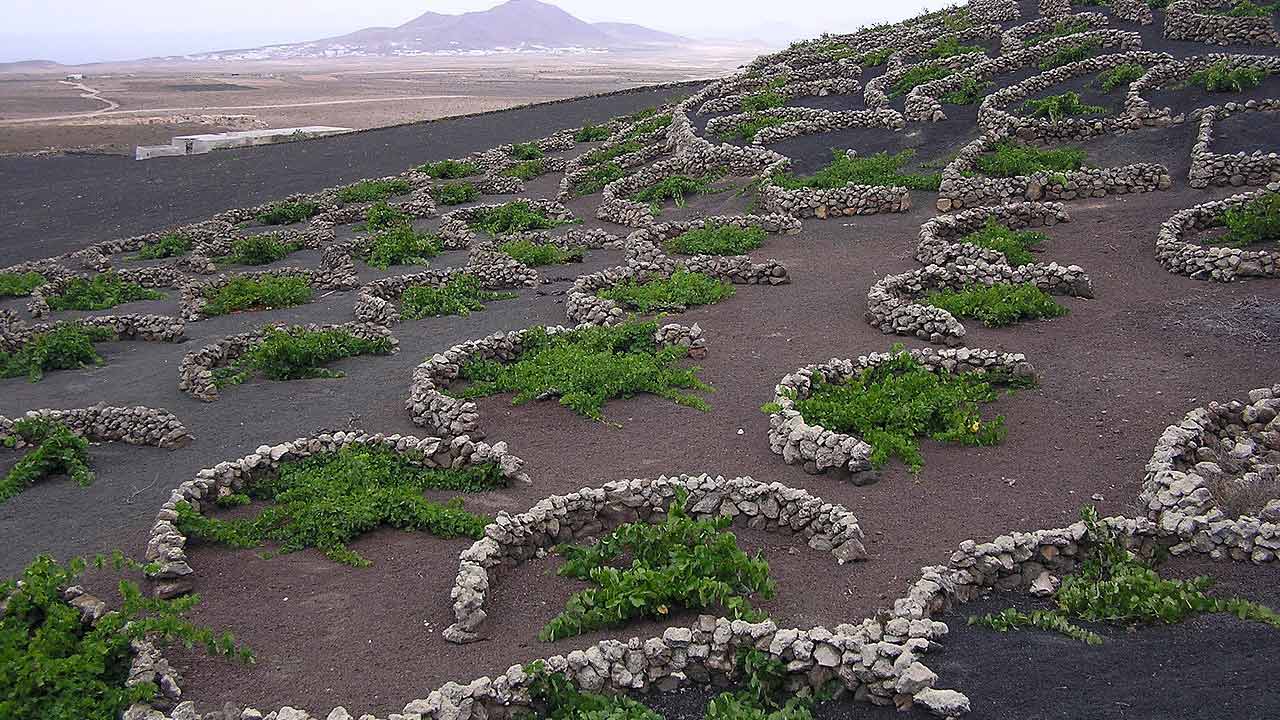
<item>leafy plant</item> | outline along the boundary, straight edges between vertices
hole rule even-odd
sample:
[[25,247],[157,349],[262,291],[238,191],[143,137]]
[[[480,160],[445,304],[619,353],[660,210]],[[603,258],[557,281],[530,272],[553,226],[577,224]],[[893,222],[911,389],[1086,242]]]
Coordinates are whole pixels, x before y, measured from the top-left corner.
[[575,142],[591,142],[605,140],[611,135],[610,131],[607,127],[590,123],[585,123],[574,135]]
[[1005,140],[996,144],[990,152],[979,155],[975,161],[975,169],[983,174],[995,177],[1013,177],[1029,175],[1041,172],[1062,173],[1073,172],[1081,168],[1087,155],[1083,149],[1072,147],[1042,149],[1012,141]]
[[1227,247],[1242,248],[1255,244],[1280,240],[1280,193],[1265,193],[1243,205],[1227,209],[1218,217],[1227,229],[1227,233],[1215,243]]
[[679,208],[683,206],[687,195],[703,194],[709,192],[712,184],[716,180],[716,176],[710,175],[696,178],[684,175],[675,175],[666,177],[635,192],[632,197],[637,201],[644,202],[657,203],[668,200],[673,200]]
[[1109,93],[1120,87],[1126,87],[1144,75],[1147,70],[1145,66],[1135,63],[1125,63],[1101,72],[1098,76],[1098,81],[1103,92]]
[[51,310],[80,310],[85,311],[107,309],[123,303],[145,300],[154,300],[164,297],[161,293],[145,288],[137,283],[124,280],[116,273],[108,271],[88,278],[78,277],[73,278],[56,294],[45,297]]
[[626,134],[625,139],[634,139],[644,137],[654,133],[661,129],[669,127],[673,120],[673,116],[669,113],[659,115],[655,114],[647,117]]
[[551,229],[567,222],[553,219],[540,210],[535,210],[528,201],[520,200],[509,202],[497,207],[483,209],[470,222],[471,227],[479,229],[495,237],[534,230]]
[[448,315],[467,315],[472,311],[483,311],[485,302],[516,298],[514,293],[493,292],[483,289],[478,278],[469,274],[460,274],[452,277],[442,285],[438,287],[420,285],[407,288],[401,297],[400,313],[403,317],[413,320],[429,317],[438,317]]
[[774,90],[767,90],[743,96],[740,103],[740,107],[743,112],[755,112],[780,107],[785,104],[785,99],[781,94]]
[[969,318],[981,320],[986,327],[1003,327],[1023,320],[1059,317],[1068,313],[1067,309],[1042,290],[1032,284],[1019,284],[997,283],[992,285],[975,284],[958,291],[942,291],[929,294],[925,299],[926,304],[945,309],[957,318]]
[[919,85],[950,76],[953,71],[944,67],[929,67],[921,65],[916,65],[908,68],[890,87],[887,97],[894,98],[903,96]]
[[247,495],[266,504],[254,518],[220,519],[203,516],[185,502],[179,503],[177,527],[186,535],[237,548],[257,548],[270,541],[278,544],[276,554],[285,554],[316,547],[333,561],[362,568],[371,563],[346,545],[380,526],[427,532],[440,537],[480,538],[489,519],[463,510],[461,498],[442,503],[426,500],[424,490],[477,492],[505,485],[501,470],[492,464],[452,470],[417,467],[400,455],[386,448],[347,446],[334,453],[326,453],[282,464],[273,477],[266,477],[249,486]]
[[258,278],[234,277],[225,285],[206,296],[208,301],[201,311],[206,317],[227,314],[232,312],[286,307],[310,302],[313,291],[306,277],[299,275],[265,276]]
[[320,207],[317,203],[306,201],[281,201],[271,205],[256,216],[258,223],[266,225],[274,225],[293,224],[309,219],[319,212]]
[[358,203],[382,200],[394,196],[408,193],[411,187],[407,180],[399,179],[389,179],[387,180],[365,180],[339,189],[337,195],[339,200],[345,203]]
[[473,201],[480,197],[481,193],[472,182],[452,182],[435,187],[431,191],[432,197],[439,203],[445,205],[457,205]]
[[944,94],[940,98],[943,103],[958,105],[969,105],[978,102],[986,93],[993,83],[966,76],[958,86]]
[[0,504],[46,477],[64,474],[83,487],[93,483],[93,474],[89,468],[88,443],[83,437],[75,434],[61,422],[41,417],[30,417],[17,420],[3,443],[8,447],[16,446],[18,438],[32,447],[10,470],[0,481]]
[[873,67],[883,65],[887,62],[893,51],[893,47],[884,47],[878,50],[867,52],[860,57],[857,62],[860,66],[867,67]]
[[0,379],[25,376],[32,382],[41,380],[46,370],[77,369],[93,365],[101,365],[104,361],[94,348],[93,343],[116,339],[116,334],[109,328],[95,327],[72,323],[59,325],[48,331],[37,333],[13,351],[0,351]]
[[545,162],[542,160],[530,160],[518,163],[502,171],[502,176],[514,177],[526,181],[533,179],[548,172]]
[[882,152],[863,157],[851,157],[837,150],[833,152],[833,161],[809,177],[797,177],[787,174],[774,176],[773,182],[785,188],[795,189],[805,187],[825,189],[840,188],[850,184],[898,187],[921,190],[937,190],[941,181],[940,174],[914,174],[902,173],[901,169],[914,155],[914,150],[907,149],[892,155]]
[[514,144],[510,151],[510,156],[519,161],[528,161],[537,160],[542,158],[546,155],[541,148],[533,142],[522,143]]
[[576,196],[583,196],[600,192],[608,184],[624,177],[626,173],[616,162],[611,161],[592,167],[583,178],[576,181],[572,188],[572,193]]
[[936,42],[932,48],[926,53],[926,57],[934,59],[943,59],[971,53],[984,53],[985,49],[981,46],[969,45],[961,45],[955,36],[945,36]]
[[982,228],[961,238],[961,242],[1001,253],[1009,265],[1015,267],[1027,265],[1036,262],[1032,250],[1048,239],[1043,233],[1026,230],[1014,230],[997,222],[993,217],[989,217]]
[[757,226],[745,227],[723,224],[709,223],[703,227],[687,231],[666,241],[663,245],[668,252],[685,255],[705,254],[726,256],[741,255],[762,246],[766,238],[765,230]]
[[840,383],[826,383],[816,378],[809,397],[796,401],[795,408],[807,422],[838,432],[856,434],[873,447],[869,462],[879,468],[896,456],[915,474],[924,466],[917,438],[928,437],[941,442],[956,442],[972,446],[991,446],[1002,441],[1007,431],[1002,416],[983,421],[978,406],[997,399],[996,385],[1025,386],[1030,382],[995,373],[935,373],[924,367],[899,345],[895,345],[891,359]]
[[532,328],[524,333],[521,353],[514,361],[504,364],[489,360],[473,360],[463,365],[459,376],[470,383],[455,393],[458,397],[471,398],[514,392],[513,404],[523,404],[531,400],[559,395],[561,404],[586,417],[602,421],[602,408],[608,400],[647,392],[704,411],[709,408],[702,399],[685,391],[712,389],[697,377],[698,368],[687,368],[676,365],[687,351],[680,347],[659,347],[653,337],[658,324],[631,321],[612,327],[589,327],[551,335],[542,328]]
[[692,306],[716,303],[733,296],[736,290],[731,283],[713,278],[705,274],[679,269],[666,278],[656,278],[637,282],[634,278],[597,293],[599,297],[613,301],[626,308],[644,313],[659,311],[682,311]]
[[472,176],[480,173],[480,169],[475,163],[467,161],[444,160],[426,164],[417,167],[420,171],[434,178],[441,179],[458,179]]
[[521,263],[532,267],[573,262],[581,262],[585,252],[579,248],[566,250],[548,243],[535,243],[527,239],[520,239],[506,242],[499,246],[499,250]]
[[1058,632],[1091,645],[1102,644],[1104,637],[1076,624],[1072,620],[1101,623],[1146,624],[1174,624],[1198,613],[1230,613],[1242,619],[1263,623],[1280,629],[1280,614],[1267,607],[1239,598],[1217,598],[1204,592],[1214,583],[1211,577],[1202,576],[1189,580],[1164,579],[1153,568],[1129,552],[1114,529],[1100,520],[1095,508],[1085,505],[1079,514],[1086,527],[1089,552],[1077,573],[1064,578],[1054,597],[1056,608],[1023,613],[1011,608],[997,614],[969,617],[968,624],[985,626],[1001,632],[1033,627]]
[[1241,92],[1258,86],[1270,75],[1266,69],[1247,66],[1233,66],[1224,59],[1192,74],[1188,83],[1204,88],[1208,92],[1220,93]]
[[280,260],[292,253],[301,249],[302,245],[298,242],[286,242],[277,235],[271,234],[262,234],[233,240],[231,254],[217,259],[223,264],[258,265],[269,264]]
[[538,717],[547,720],[664,720],[662,716],[654,712],[638,702],[623,695],[605,695],[580,691],[562,672],[548,672],[543,661],[540,660],[525,666],[524,670],[530,677],[529,691],[531,699],[543,711],[533,715],[517,715],[517,720],[531,720]]
[[260,373],[273,380],[282,381],[301,379],[342,377],[343,373],[326,369],[324,365],[342,358],[370,354],[386,355],[392,351],[391,341],[385,338],[369,339],[360,338],[343,329],[312,330],[296,327],[287,329],[274,328],[268,331],[262,342],[240,356],[231,364],[214,370],[214,385],[221,387],[242,383],[255,373]]
[[799,694],[787,691],[785,684],[787,673],[786,662],[755,648],[747,649],[739,649],[737,664],[741,673],[743,688],[736,691],[722,693],[710,701],[703,720],[812,720],[813,695],[803,691]]
[[[228,633],[218,637],[210,630],[193,625],[183,616],[200,601],[196,594],[172,600],[146,598],[134,582],[120,581],[121,608],[102,616],[92,627],[82,624],[80,610],[63,599],[63,590],[78,584],[89,564],[79,557],[64,565],[42,554],[23,570],[20,579],[0,582],[0,687],[0,717],[51,720],[117,720],[131,704],[152,699],[159,690],[153,681],[127,686],[132,657],[131,643],[145,639],[202,646],[209,654],[238,657],[252,662],[252,653],[239,647]],[[100,568],[113,563],[117,568],[131,564],[118,554],[112,559],[99,558],[93,563]]]
[[412,218],[406,213],[392,207],[384,201],[378,201],[367,209],[365,222],[361,225],[361,229],[370,232],[389,229],[398,226],[411,224]]
[[[701,520],[692,519],[686,514],[687,491],[679,487],[662,523],[654,524],[639,522],[621,525],[592,546],[560,546],[556,551],[566,557],[557,574],[590,582],[594,587],[576,593],[568,600],[564,611],[545,625],[539,636],[543,641],[553,641],[601,628],[619,625],[637,617],[665,618],[673,608],[722,607],[730,618],[758,621],[763,617],[749,605],[752,594],[771,599],[776,591],[766,561],[758,555],[751,557],[739,548],[734,535],[723,530],[732,524],[732,517],[722,516]],[[623,568],[617,566],[624,557],[630,560]]]
[[759,132],[765,128],[784,125],[792,121],[785,118],[772,115],[763,115],[757,114],[743,120],[720,133],[720,138],[725,141],[739,140],[745,142],[751,142]]
[[1027,99],[1023,105],[1023,111],[1034,117],[1046,117],[1055,122],[1065,117],[1102,114],[1107,113],[1107,108],[1083,103],[1079,94],[1073,91],[1038,99]]
[[47,279],[37,272],[31,271],[23,273],[16,273],[10,272],[0,273],[0,297],[15,297],[28,296],[37,287],[46,283]]
[[376,232],[363,248],[364,260],[371,266],[384,270],[393,265],[423,265],[440,252],[439,238],[431,233],[416,231],[410,223],[404,223]]
[[1099,41],[1093,40],[1074,44],[1057,50],[1044,58],[1038,65],[1041,70],[1050,70],[1089,58],[1093,54],[1102,47]]
[[193,244],[187,236],[175,233],[169,233],[156,240],[146,244],[139,249],[136,259],[141,260],[153,260],[186,255],[192,248]]
[[1219,12],[1225,16],[1245,18],[1249,17],[1264,18],[1270,18],[1276,11],[1276,4],[1261,6],[1255,4],[1249,0],[1238,0],[1228,9]]
[[646,146],[637,140],[627,140],[611,146],[598,148],[586,154],[583,158],[583,164],[587,166],[597,165],[610,162],[621,156],[639,151]]
[[1023,41],[1023,48],[1033,48],[1050,40],[1080,33],[1087,32],[1090,28],[1088,21],[1081,19],[1066,19],[1057,21],[1051,29],[1037,34],[1031,35]]

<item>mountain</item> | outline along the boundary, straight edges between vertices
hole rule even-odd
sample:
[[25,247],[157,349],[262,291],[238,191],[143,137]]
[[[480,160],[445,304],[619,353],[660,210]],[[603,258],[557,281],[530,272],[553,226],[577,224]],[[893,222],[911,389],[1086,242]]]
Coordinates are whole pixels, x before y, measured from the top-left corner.
[[344,35],[307,42],[239,50],[222,51],[185,56],[194,60],[229,59],[284,59],[288,58],[398,56],[430,54],[474,54],[524,52],[584,53],[653,49],[688,44],[688,39],[637,25],[622,23],[587,23],[553,5],[537,0],[509,0],[488,10],[455,15],[427,12],[397,27],[370,27]]
[[32,71],[44,71],[64,67],[61,63],[49,60],[34,59],[8,62],[0,62],[0,72],[5,73],[18,73]]

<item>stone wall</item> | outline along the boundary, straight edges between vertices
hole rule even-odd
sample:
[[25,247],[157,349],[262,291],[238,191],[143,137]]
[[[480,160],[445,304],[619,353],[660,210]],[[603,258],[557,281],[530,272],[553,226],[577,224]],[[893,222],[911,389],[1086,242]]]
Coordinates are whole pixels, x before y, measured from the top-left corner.
[[142,314],[98,315],[47,323],[27,324],[10,314],[0,318],[0,351],[12,352],[28,342],[36,335],[64,326],[71,325],[110,329],[115,335],[115,340],[127,341],[136,340],[143,341],[176,342],[183,339],[185,327],[180,319],[169,316]]
[[1098,30],[1108,26],[1109,20],[1105,14],[1094,12],[1082,12],[1059,15],[1044,15],[1037,19],[1011,27],[1003,31],[1000,37],[1000,52],[1004,54],[1023,49],[1026,40],[1036,35],[1053,30],[1060,23],[1084,23],[1088,29]]
[[1199,244],[1191,238],[1201,230],[1221,226],[1220,214],[1227,209],[1241,206],[1267,193],[1280,192],[1280,182],[1268,184],[1264,189],[1198,205],[1178,212],[1160,226],[1155,245],[1157,260],[1172,273],[1186,275],[1196,279],[1228,282],[1239,279],[1280,277],[1280,258],[1277,253],[1265,250],[1252,250]]
[[[115,271],[114,274],[123,281],[136,283],[146,288],[172,288],[181,284],[186,276],[174,266],[165,266],[161,265]],[[91,280],[93,276],[85,274],[60,276],[34,289],[27,307],[28,312],[35,318],[49,317],[52,312],[47,299],[64,293],[74,279]]]
[[[503,206],[508,203],[477,205],[453,211],[442,216],[438,232],[443,249],[466,249],[479,238],[479,234],[472,228],[471,223],[477,219],[484,213]],[[539,199],[520,199],[533,210],[544,214],[552,220],[567,222],[575,219],[573,213],[561,203],[555,201]]]
[[789,138],[853,128],[880,128],[899,130],[905,127],[906,121],[903,115],[896,110],[884,108],[873,110],[830,111],[819,109],[808,109],[814,111],[785,124],[763,128],[757,132],[751,143],[759,146],[775,143]]
[[1166,11],[1162,35],[1169,40],[1188,40],[1220,45],[1260,45],[1273,46],[1280,45],[1280,37],[1270,17],[1233,17],[1209,12],[1215,8],[1230,6],[1225,2],[1202,2],[1191,0],[1183,0],[1169,5]]
[[1109,0],[1110,8],[1117,18],[1141,25],[1149,25],[1153,23],[1154,17],[1151,5],[1145,0]]
[[180,446],[192,439],[191,434],[177,417],[165,409],[140,406],[121,407],[99,404],[91,407],[75,409],[43,409],[27,411],[22,417],[8,418],[0,415],[0,446],[13,441],[13,448],[20,449],[26,446],[21,437],[12,433],[14,422],[26,418],[45,418],[62,423],[72,432],[92,442],[99,443],[119,441],[134,445],[145,445],[167,448]]
[[353,289],[360,284],[351,255],[351,248],[346,242],[325,247],[322,253],[321,265],[317,268],[284,267],[258,271],[226,273],[204,281],[193,281],[182,286],[179,313],[184,320],[195,322],[204,319],[203,308],[209,303],[209,297],[236,278],[261,279],[265,277],[303,277],[314,290],[327,291],[333,290],[342,291]]
[[1024,202],[996,206],[980,207],[950,215],[935,216],[921,225],[915,259],[924,265],[953,265],[979,262],[1009,264],[1003,253],[962,242],[963,237],[982,228],[989,219],[1016,230],[1031,228],[1051,227],[1059,223],[1070,222],[1070,217],[1063,204],[1054,202]]
[[829,504],[802,489],[755,481],[748,477],[732,478],[682,475],[678,477],[621,481],[541,500],[527,512],[511,515],[501,512],[479,540],[460,555],[459,569],[451,594],[456,622],[444,631],[443,637],[453,643],[469,643],[480,639],[479,630],[487,615],[484,607],[493,572],[498,568],[513,568],[562,544],[589,542],[621,524],[633,522],[661,522],[678,489],[688,492],[686,511],[691,518],[704,520],[728,515],[738,523],[756,529],[802,535],[809,547],[832,555],[838,565],[868,557],[856,516],[842,506]]
[[1229,102],[1219,106],[1210,106],[1199,110],[1200,120],[1196,140],[1191,152],[1191,163],[1189,173],[1189,186],[1197,188],[1205,188],[1211,186],[1261,186],[1280,181],[1280,156],[1275,152],[1264,153],[1260,149],[1250,153],[1215,153],[1212,149],[1217,121],[1239,113],[1280,113],[1280,99],[1250,100],[1244,103]]
[[836,217],[885,213],[907,212],[911,207],[910,191],[904,187],[890,187],[850,184],[840,188],[829,189],[811,188],[806,187],[790,189],[766,181],[761,187],[759,195],[762,206],[770,212],[788,214],[798,218],[814,217],[821,219]]
[[[832,470],[858,484],[873,483],[875,476],[870,460],[874,447],[856,436],[832,431],[815,424],[808,424],[795,408],[797,401],[810,397],[815,377],[825,383],[839,383],[865,370],[887,362],[895,357],[894,353],[874,353],[854,359],[834,359],[824,363],[804,367],[783,377],[775,389],[774,403],[779,407],[770,416],[769,444],[771,450],[790,465],[800,464],[806,473],[817,474]],[[932,372],[945,373],[992,372],[1008,373],[1016,377],[1032,377],[1035,371],[1024,355],[972,348],[940,349],[924,348],[909,350],[910,355]]]

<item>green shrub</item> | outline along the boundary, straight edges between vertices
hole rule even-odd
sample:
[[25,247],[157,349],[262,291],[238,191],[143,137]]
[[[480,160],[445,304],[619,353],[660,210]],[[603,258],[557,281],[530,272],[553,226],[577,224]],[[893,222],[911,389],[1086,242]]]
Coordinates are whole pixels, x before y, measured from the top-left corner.
[[425,286],[420,285],[407,288],[401,297],[400,314],[407,319],[414,320],[426,317],[439,317],[447,315],[467,315],[472,311],[480,311],[485,309],[484,302],[516,298],[515,294],[488,291],[482,288],[477,277],[467,274],[458,274],[439,287]]
[[574,138],[575,142],[590,142],[606,140],[611,134],[610,130],[604,126],[587,123],[576,132]]
[[643,149],[645,145],[636,140],[626,140],[610,147],[604,147],[598,148],[586,154],[583,159],[583,164],[587,166],[597,165],[610,162],[623,155],[633,153]]
[[77,277],[70,280],[59,293],[46,298],[50,308],[57,311],[68,310],[79,310],[83,311],[108,309],[120,304],[137,301],[161,299],[162,294],[133,282],[124,280],[116,273],[110,271],[87,278]]
[[248,496],[267,503],[255,517],[224,520],[202,516],[185,502],[178,504],[178,527],[182,534],[238,548],[257,548],[270,541],[278,544],[277,554],[285,554],[316,547],[334,562],[361,567],[371,564],[346,545],[357,538],[382,526],[425,532],[441,537],[480,538],[489,519],[464,510],[460,498],[442,503],[427,500],[422,494],[427,490],[477,492],[505,485],[500,469],[491,464],[455,470],[417,467],[400,455],[386,448],[347,446],[335,453],[322,454],[282,464],[277,473],[249,485]]
[[472,182],[453,182],[435,187],[431,190],[432,197],[439,203],[443,205],[457,205],[473,201],[482,196],[479,190]]
[[788,174],[773,177],[773,182],[785,188],[794,189],[805,187],[824,189],[840,188],[850,184],[898,187],[920,190],[937,190],[941,181],[941,174],[903,174],[900,169],[914,156],[914,150],[907,149],[893,155],[883,152],[863,157],[850,157],[842,151],[833,151],[833,160],[829,165],[809,177],[796,177]]
[[658,108],[654,107],[647,107],[630,114],[622,117],[623,122],[634,123],[650,118],[658,116]]
[[337,195],[339,200],[345,203],[358,203],[382,200],[394,196],[408,193],[411,188],[407,181],[400,179],[390,179],[388,180],[365,180],[339,189]]
[[39,273],[32,271],[23,273],[0,273],[0,297],[13,297],[28,296],[37,287],[46,283],[47,279]]
[[689,255],[703,254],[724,256],[741,255],[762,246],[766,238],[766,233],[762,228],[754,226],[745,228],[732,225],[709,224],[701,228],[690,230],[665,241],[664,248],[670,253]]
[[593,167],[587,172],[586,176],[574,183],[572,193],[576,196],[584,196],[599,192],[610,183],[622,178],[626,173],[617,163],[610,161]]
[[1061,48],[1055,51],[1039,62],[1039,69],[1046,71],[1060,67],[1089,58],[1102,46],[1098,41],[1087,41]]
[[436,179],[458,179],[472,176],[480,173],[480,169],[475,163],[467,161],[443,160],[437,162],[425,164],[418,167],[418,170]]
[[989,217],[984,227],[961,238],[961,242],[967,244],[998,252],[1004,255],[1008,264],[1015,267],[1027,265],[1036,262],[1031,250],[1048,239],[1043,233],[1025,230],[1013,230]]
[[11,469],[0,481],[0,504],[47,476],[65,475],[83,487],[93,483],[93,474],[89,468],[88,442],[82,437],[74,433],[61,422],[41,417],[28,417],[17,420],[11,428],[11,435],[3,440],[6,446],[15,447],[18,437],[32,447]]
[[1270,18],[1276,11],[1276,5],[1259,6],[1248,0],[1237,0],[1230,8],[1223,11],[1217,11],[1221,14],[1232,17],[1244,17]]
[[440,252],[439,238],[431,233],[416,231],[411,224],[405,223],[375,233],[364,247],[363,254],[366,264],[384,270],[393,265],[423,265]]
[[673,175],[665,178],[635,192],[632,197],[638,201],[643,202],[658,203],[669,200],[673,200],[677,206],[683,206],[687,195],[703,194],[709,192],[711,185],[716,178],[710,175],[698,178],[691,177],[684,175]]
[[1227,232],[1216,244],[1228,247],[1243,248],[1256,244],[1280,240],[1280,193],[1265,193],[1242,206],[1230,208],[1223,212],[1219,219],[1227,227]]
[[654,115],[637,124],[633,129],[626,134],[625,139],[634,139],[647,136],[669,126],[673,121],[673,117],[670,113],[661,115]]
[[34,335],[22,345],[11,352],[0,350],[0,378],[27,377],[32,383],[41,380],[46,370],[76,369],[103,364],[103,360],[93,347],[93,343],[116,339],[116,335],[111,329],[68,323]]
[[531,160],[518,163],[502,171],[501,175],[515,178],[526,181],[531,180],[548,172],[545,162],[542,160]]
[[1065,20],[1060,20],[1049,30],[1029,36],[1023,43],[1024,48],[1032,48],[1050,40],[1089,31],[1091,25],[1085,20]]
[[531,267],[582,261],[584,254],[582,249],[574,249],[566,250],[547,243],[535,243],[526,239],[507,241],[499,246],[499,250],[516,260]]
[[368,354],[386,355],[393,351],[390,340],[383,338],[369,340],[357,337],[342,329],[333,329],[312,331],[302,328],[274,329],[268,331],[263,341],[240,356],[232,364],[214,369],[214,383],[218,388],[242,383],[255,373],[260,373],[271,380],[282,381],[302,379],[343,377],[343,373],[326,369],[325,365],[339,359]]
[[540,660],[525,666],[524,670],[530,677],[529,692],[534,704],[542,711],[535,714],[516,715],[519,720],[664,720],[663,716],[659,715],[638,702],[624,695],[607,695],[580,691],[562,672],[548,672],[544,662]]
[[319,212],[319,205],[313,202],[305,201],[281,201],[273,204],[256,216],[258,223],[266,225],[273,225],[292,224],[309,219]]
[[1270,608],[1239,598],[1217,598],[1204,592],[1214,583],[1211,577],[1202,576],[1189,580],[1165,579],[1152,567],[1138,559],[1125,548],[1122,538],[1108,525],[1100,521],[1095,507],[1085,506],[1079,515],[1085,523],[1089,550],[1077,573],[1065,577],[1054,596],[1056,608],[1023,613],[1011,608],[996,614],[968,618],[969,624],[984,626],[1002,632],[1031,627],[1058,632],[1091,645],[1102,644],[1103,637],[1072,622],[1076,620],[1091,622],[1121,623],[1131,626],[1139,624],[1174,624],[1201,613],[1230,613],[1242,619],[1263,623],[1280,629],[1280,616]]
[[750,143],[763,128],[780,126],[793,121],[781,117],[770,115],[755,115],[741,121],[720,133],[720,138],[725,141],[732,141],[737,140]]
[[733,523],[727,515],[697,521],[686,515],[687,491],[679,487],[662,523],[633,522],[619,526],[592,546],[560,546],[556,551],[566,557],[557,574],[591,583],[594,587],[573,594],[562,613],[546,624],[538,636],[545,641],[553,641],[603,628],[618,626],[636,617],[664,618],[673,610],[721,607],[728,618],[758,622],[764,618],[750,606],[749,597],[757,594],[766,599],[774,597],[775,587],[766,561],[758,554],[753,558],[740,549],[733,534],[724,530]]
[[192,242],[187,236],[175,233],[169,233],[156,240],[141,247],[136,257],[139,260],[151,260],[182,256],[189,252],[192,248]]
[[1027,99],[1023,105],[1023,111],[1034,117],[1046,117],[1055,122],[1065,117],[1105,114],[1108,108],[1083,103],[1078,93],[1070,91],[1062,94],[1049,96],[1042,99]]
[[934,46],[927,52],[926,57],[934,59],[943,59],[971,53],[985,53],[985,49],[981,46],[969,45],[961,45],[955,36],[946,36],[936,42]]
[[512,146],[509,154],[515,159],[519,161],[529,161],[544,158],[545,154],[541,148],[535,142],[528,142],[526,143],[519,143]]
[[798,692],[790,690],[785,685],[789,675],[785,662],[758,649],[739,648],[737,662],[741,676],[741,689],[721,694],[710,700],[703,720],[812,720],[813,693],[804,688]]
[[966,76],[957,87],[942,95],[940,99],[944,103],[958,105],[968,105],[976,103],[984,96],[993,83],[972,78]]
[[981,417],[978,406],[997,399],[996,384],[1023,385],[1003,375],[974,373],[955,374],[930,372],[897,344],[892,359],[835,385],[815,380],[810,396],[796,402],[796,408],[807,423],[838,432],[856,434],[874,448],[869,459],[873,466],[881,467],[894,457],[901,459],[914,474],[923,467],[918,438],[928,437],[941,442],[956,442],[972,446],[991,446],[1003,441],[1006,432],[1002,415],[985,422]]
[[366,221],[361,225],[361,229],[368,231],[375,231],[389,229],[394,227],[411,223],[412,219],[408,214],[392,207],[384,201],[380,201],[366,209]]
[[740,103],[741,110],[744,112],[755,112],[780,107],[785,104],[785,98],[779,93],[773,90],[767,90],[743,96]]
[[631,321],[614,327],[591,327],[550,335],[542,328],[536,327],[524,332],[521,355],[512,362],[504,364],[489,360],[468,362],[461,369],[460,378],[471,382],[456,393],[458,397],[473,398],[514,392],[513,405],[558,395],[561,404],[588,418],[603,420],[602,408],[609,399],[631,397],[644,391],[705,412],[708,408],[704,400],[684,390],[711,390],[697,375],[698,368],[681,367],[677,364],[688,352],[682,347],[658,347],[653,337],[657,329],[657,322],[642,323]]
[[[183,616],[200,601],[196,594],[169,601],[145,597],[135,582],[121,581],[118,587],[123,603],[88,628],[81,621],[81,610],[63,599],[64,589],[80,584],[88,563],[79,557],[64,565],[42,554],[23,570],[20,579],[0,582],[0,685],[0,718],[60,720],[117,720],[132,703],[152,700],[159,690],[153,681],[127,686],[133,654],[130,644],[144,639],[203,647],[209,654],[235,656],[250,662],[253,654],[236,647],[234,638],[194,626]],[[111,561],[98,557],[96,565],[134,566],[118,554]]]
[[893,47],[885,47],[878,50],[865,53],[859,58],[857,62],[860,66],[867,67],[875,67],[885,64],[894,51]]
[[637,282],[634,278],[599,292],[598,297],[614,301],[625,308],[645,313],[657,311],[682,311],[692,306],[716,303],[733,296],[736,290],[732,284],[703,274],[684,270],[676,270],[671,276]]
[[1268,71],[1261,68],[1245,66],[1232,67],[1228,61],[1220,61],[1192,74],[1188,83],[1202,88],[1209,92],[1219,93],[1242,92],[1258,86],[1268,77]]
[[206,296],[208,301],[201,311],[204,316],[214,316],[240,311],[282,308],[310,302],[313,292],[307,277],[298,275],[264,276],[259,278],[239,277],[232,278],[230,282]]
[[1125,63],[1104,71],[1097,76],[1102,91],[1108,93],[1120,87],[1127,87],[1146,73],[1147,69],[1142,65],[1134,63]]
[[901,97],[907,94],[916,87],[923,84],[950,76],[953,71],[944,67],[929,67],[917,65],[907,69],[900,78],[891,85],[887,94],[891,98]]
[[233,240],[231,254],[217,259],[220,264],[259,265],[269,264],[280,260],[302,248],[301,242],[286,242],[276,235],[272,234],[262,234]]
[[1024,320],[1060,317],[1069,311],[1033,284],[1019,284],[997,283],[992,285],[975,284],[958,291],[942,291],[929,294],[924,300],[925,304],[944,309],[957,318],[976,319],[988,327],[1002,327]]
[[470,222],[471,227],[481,230],[494,237],[528,231],[550,229],[566,223],[566,221],[552,219],[543,212],[534,209],[528,201],[519,200],[509,202],[493,208],[487,208],[480,212]]
[[1006,140],[996,144],[991,152],[981,154],[976,158],[975,167],[978,172],[995,177],[1013,177],[1029,175],[1040,172],[1062,173],[1073,172],[1082,168],[1087,153],[1083,149],[1072,147],[1056,148],[1046,150]]

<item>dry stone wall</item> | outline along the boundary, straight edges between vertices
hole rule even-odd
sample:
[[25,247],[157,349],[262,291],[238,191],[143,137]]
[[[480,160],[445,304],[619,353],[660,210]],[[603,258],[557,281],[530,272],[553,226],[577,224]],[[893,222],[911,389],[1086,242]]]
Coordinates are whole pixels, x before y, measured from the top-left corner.
[[1157,260],[1172,273],[1187,275],[1194,279],[1228,282],[1239,279],[1280,277],[1280,258],[1277,253],[1267,250],[1253,250],[1201,244],[1192,239],[1199,231],[1222,226],[1221,215],[1226,210],[1244,205],[1266,194],[1280,192],[1280,182],[1268,184],[1264,189],[1198,205],[1178,212],[1160,226],[1155,244]]
[[190,432],[177,417],[165,409],[140,406],[122,407],[99,404],[91,407],[75,409],[42,409],[29,411],[19,418],[0,417],[0,447],[12,441],[14,449],[23,449],[26,445],[22,438],[12,432],[14,422],[26,418],[43,418],[62,423],[72,432],[92,442],[124,442],[128,444],[170,448],[180,446],[192,439]]
[[1263,100],[1250,100],[1244,103],[1229,102],[1221,106],[1210,106],[1200,110],[1200,120],[1196,140],[1191,152],[1191,164],[1189,172],[1189,185],[1198,189],[1213,186],[1257,186],[1280,182],[1280,154],[1258,150],[1248,154],[1241,152],[1230,154],[1213,152],[1216,121],[1241,113],[1267,113],[1274,114],[1280,112],[1280,100]]
[[12,352],[28,342],[35,336],[68,325],[108,329],[113,332],[116,340],[128,341],[132,340],[166,342],[177,342],[183,339],[185,327],[180,319],[169,316],[142,314],[96,315],[48,323],[26,324],[11,313],[0,317],[0,351]]
[[1168,39],[1195,41],[1219,45],[1258,45],[1273,46],[1280,45],[1280,39],[1271,17],[1233,17],[1212,12],[1213,9],[1229,7],[1227,2],[1201,2],[1197,0],[1184,0],[1170,4],[1166,10],[1162,36]]

